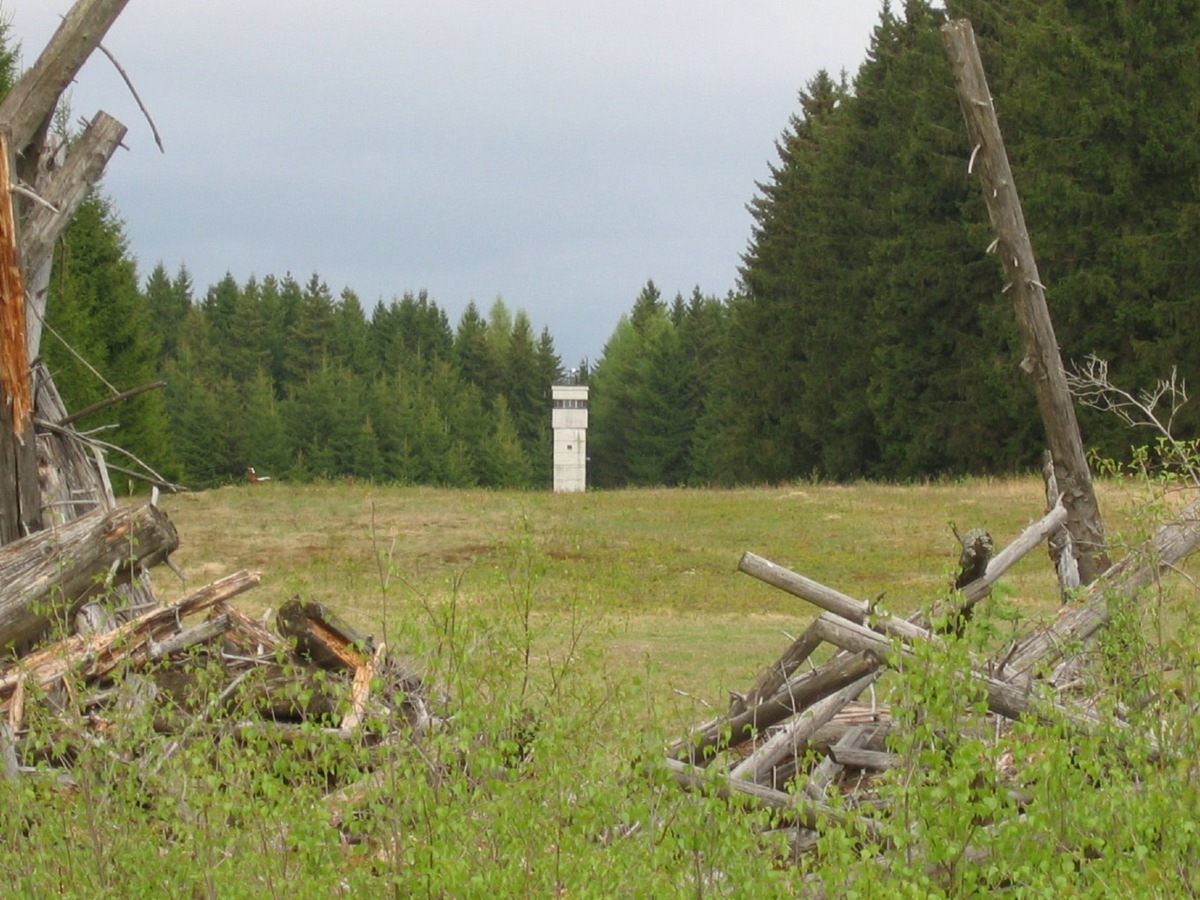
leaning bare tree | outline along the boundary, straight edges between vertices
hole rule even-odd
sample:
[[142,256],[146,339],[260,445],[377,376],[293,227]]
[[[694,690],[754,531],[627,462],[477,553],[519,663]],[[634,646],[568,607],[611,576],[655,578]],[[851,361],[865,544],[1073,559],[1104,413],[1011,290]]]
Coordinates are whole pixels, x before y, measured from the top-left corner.
[[1078,573],[1083,584],[1091,583],[1109,567],[1103,523],[1076,418],[1074,404],[1059,351],[1019,197],[970,21],[954,20],[942,30],[972,148],[970,169],[978,170],[989,215],[996,237],[992,247],[1001,259],[1026,351],[1021,367],[1032,378],[1050,449],[1055,479],[1068,515],[1067,528],[1078,556]]
[[[49,373],[38,361],[54,246],[76,211],[93,188],[125,134],[125,127],[106,113],[98,111],[78,137],[67,144],[54,136],[51,126],[61,96],[127,4],[128,0],[77,0],[35,62],[0,103],[0,184],[8,187],[0,193],[0,393],[5,407],[0,411],[0,546],[30,538],[47,528],[64,526],[97,509],[110,510],[114,503],[104,458],[97,447],[75,432]],[[0,647],[31,634],[7,634],[0,628]],[[130,577],[141,593],[149,593],[148,583],[135,574]],[[100,544],[112,537],[111,533],[97,533],[93,541]],[[101,529],[115,527],[103,516]]]

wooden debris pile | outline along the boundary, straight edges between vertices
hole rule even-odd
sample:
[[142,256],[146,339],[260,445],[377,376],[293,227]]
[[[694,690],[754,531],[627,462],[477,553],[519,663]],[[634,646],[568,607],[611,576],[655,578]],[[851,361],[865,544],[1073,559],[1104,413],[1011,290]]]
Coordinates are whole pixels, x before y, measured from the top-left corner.
[[[910,762],[893,753],[888,739],[900,725],[887,707],[859,701],[888,672],[902,677],[917,644],[955,640],[963,622],[1005,570],[1064,524],[1066,512],[1058,505],[1001,552],[983,563],[979,577],[957,585],[958,593],[929,612],[902,619],[747,552],[738,569],[816,606],[822,612],[744,694],[732,694],[729,710],[676,741],[667,750],[666,764],[683,788],[715,788],[724,795],[738,795],[777,813],[797,854],[814,848],[820,828],[845,828],[868,839],[878,838],[886,813],[870,787],[881,772]],[[1200,501],[1158,531],[1141,551],[1131,554],[1090,585],[1047,626],[1031,632],[991,659],[975,661],[970,670],[952,676],[970,680],[987,703],[987,720],[963,716],[973,733],[994,734],[1020,719],[1091,733],[1102,721],[1093,706],[1066,690],[1077,678],[1087,643],[1110,622],[1109,606],[1128,597],[1186,556],[1200,541]],[[964,539],[964,572],[979,563],[977,552],[987,548],[975,531]],[[810,664],[824,644],[834,650],[821,664]],[[829,791],[839,791],[840,802],[829,803]]]
[[[129,385],[87,408],[69,414],[39,352],[56,243],[126,134],[126,127],[101,110],[68,142],[51,126],[62,96],[129,0],[76,0],[37,59],[0,101],[0,181],[12,189],[0,191],[0,753],[4,777],[19,778],[32,752],[26,737],[34,703],[62,723],[67,750],[57,750],[52,765],[71,764],[71,743],[103,741],[119,729],[116,714],[122,704],[144,707],[156,728],[187,727],[188,716],[212,722],[235,707],[272,722],[314,724],[337,734],[356,735],[369,718],[372,730],[423,731],[434,721],[422,680],[388,656],[384,648],[340,622],[317,604],[288,603],[271,632],[227,605],[230,599],[258,583],[258,576],[241,571],[166,605],[157,599],[146,572],[166,560],[179,543],[175,528],[154,501],[133,509],[117,508],[109,478],[110,468],[160,487],[173,487],[143,461],[73,427],[77,420],[164,384]],[[108,451],[114,451],[134,469],[111,466]],[[157,715],[170,707],[181,715]]]
[[[999,257],[1026,351],[1020,367],[1031,376],[1049,448],[1047,471],[1048,494],[1062,503],[982,567],[990,543],[974,533],[964,543],[963,575],[953,602],[904,620],[885,614],[865,603],[748,553],[740,563],[741,570],[817,606],[821,614],[745,694],[734,695],[729,710],[669,747],[667,765],[684,787],[713,786],[725,793],[743,795],[777,811],[795,827],[796,849],[812,846],[817,825],[826,822],[868,836],[878,835],[884,815],[872,798],[851,790],[838,806],[824,801],[839,772],[844,785],[862,783],[862,776],[902,762],[888,752],[880,735],[897,724],[881,711],[835,736],[828,729],[851,709],[861,718],[862,708],[851,705],[888,671],[903,672],[919,646],[954,640],[1000,573],[1047,537],[1068,602],[1052,625],[1029,633],[992,659],[979,659],[949,677],[973,684],[997,727],[1021,719],[1090,732],[1101,723],[1095,709],[1064,690],[1077,678],[1085,658],[1081,651],[1110,620],[1109,605],[1125,599],[1189,553],[1200,539],[1200,501],[1185,508],[1175,522],[1160,529],[1141,551],[1110,567],[1103,526],[1065,372],[991,96],[969,20],[953,20],[941,29],[972,151],[966,170],[978,171]],[[826,662],[802,668],[824,644],[835,649]],[[1146,738],[1155,755],[1167,752]]]
[[[113,709],[134,694],[159,731],[179,732],[200,717],[213,724],[235,713],[288,727],[315,726],[336,736],[380,742],[393,734],[411,738],[425,733],[436,721],[422,677],[387,654],[386,646],[351,628],[318,603],[292,599],[278,611],[272,631],[228,604],[233,598],[260,583],[257,573],[237,572],[170,602],[127,606],[117,587],[142,576],[146,567],[165,560],[179,542],[174,527],[157,505],[147,504],[136,508],[96,509],[58,528],[48,529],[0,548],[0,647],[0,743],[4,775],[12,780],[42,761],[23,746],[30,703],[34,699],[63,721],[63,733],[85,741],[105,740],[115,726]],[[370,736],[360,732],[368,718],[373,725]]]

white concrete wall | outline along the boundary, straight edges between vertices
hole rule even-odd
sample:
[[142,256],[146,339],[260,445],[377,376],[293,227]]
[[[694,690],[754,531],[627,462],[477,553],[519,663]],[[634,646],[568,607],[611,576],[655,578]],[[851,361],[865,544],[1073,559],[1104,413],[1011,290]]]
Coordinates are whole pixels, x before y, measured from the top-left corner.
[[[570,385],[554,385],[551,392],[556,405],[552,412],[552,422],[554,438],[553,457],[553,488],[555,493],[572,492],[582,492],[586,490],[586,433],[588,422],[587,398],[588,390],[586,386]],[[564,402],[569,406],[559,408]]]

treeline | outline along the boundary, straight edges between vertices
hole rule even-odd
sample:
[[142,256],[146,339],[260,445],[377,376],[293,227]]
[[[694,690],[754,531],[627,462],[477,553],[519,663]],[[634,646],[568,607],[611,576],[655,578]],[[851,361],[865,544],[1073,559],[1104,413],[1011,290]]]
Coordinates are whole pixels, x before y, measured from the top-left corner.
[[484,316],[472,302],[452,329],[446,313],[423,293],[377,303],[368,315],[351,289],[336,297],[316,274],[302,285],[290,276],[237,283],[230,275],[196,298],[186,268],[171,276],[159,264],[139,290],[118,221],[102,199],[92,197],[69,229],[51,297],[53,337],[45,340],[46,355],[70,409],[81,409],[115,389],[163,379],[167,387],[97,414],[92,424],[117,419],[115,442],[171,479],[197,488],[244,478],[247,466],[290,480],[343,477],[389,482],[459,486],[536,487],[550,483],[549,387],[564,374],[548,331],[535,335],[529,317],[497,300]]
[[[948,0],[946,13],[922,1],[884,8],[865,62],[852,80],[819,73],[800,94],[799,109],[777,143],[778,159],[750,206],[754,227],[741,269],[741,292],[727,303],[725,335],[705,366],[699,414],[686,452],[671,439],[679,426],[664,418],[662,478],[682,482],[771,482],[801,477],[907,479],[946,474],[998,472],[1033,467],[1045,442],[1031,387],[1020,369],[1023,351],[998,261],[986,253],[992,237],[978,182],[966,171],[970,152],[939,29],[948,16],[974,22],[1064,358],[1070,366],[1093,354],[1109,361],[1113,382],[1136,392],[1177,371],[1194,385],[1200,375],[1200,252],[1200,4],[1190,0],[1147,3]],[[628,326],[621,326],[596,368],[597,430],[605,391],[647,382],[627,365]],[[1112,418],[1085,409],[1080,416],[1085,442],[1104,455],[1123,457],[1130,444],[1149,440]],[[1197,437],[1198,414],[1186,406],[1174,422],[1178,437]],[[625,461],[626,471],[661,471]],[[673,462],[682,458],[691,461],[677,477]],[[596,433],[597,454],[612,435]]]
[[[903,479],[1026,469],[1037,463],[1044,441],[1001,268],[987,250],[992,238],[939,31],[946,18],[966,16],[975,25],[1064,357],[1070,364],[1093,354],[1108,360],[1113,381],[1134,392],[1177,370],[1186,381],[1200,376],[1200,253],[1200,3],[1190,0],[1145,3],[949,0],[946,11],[912,0],[883,9],[864,63],[852,78],[819,73],[799,94],[799,107],[776,143],[778,158],[750,204],[752,229],[735,295],[663,298],[649,281],[607,343],[591,374],[590,482],[603,486],[774,482],[806,477]],[[185,269],[171,277],[159,266],[140,287],[114,213],[95,198],[73,224],[56,271],[49,316],[66,343],[48,339],[46,353],[73,410],[108,392],[66,344],[120,389],[162,377],[168,389],[141,396],[91,423],[120,418],[113,440],[195,487],[240,477],[247,464],[290,478],[351,476],[398,482],[546,486],[550,479],[549,385],[563,373],[550,335],[498,303],[484,315],[471,305],[453,328],[434,300],[417,293],[365,310],[351,290],[334,297],[320,279],[225,280],[195,297]],[[1082,411],[1085,443],[1118,458],[1143,437],[1102,414]],[[1178,437],[1195,437],[1200,418],[1187,406],[1174,420]]]

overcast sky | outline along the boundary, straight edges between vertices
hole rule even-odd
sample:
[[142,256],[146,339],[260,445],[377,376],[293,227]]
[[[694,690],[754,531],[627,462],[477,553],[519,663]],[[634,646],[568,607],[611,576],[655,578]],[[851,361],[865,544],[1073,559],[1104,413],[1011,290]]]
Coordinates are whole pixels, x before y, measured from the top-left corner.
[[[133,80],[165,141],[164,155],[112,65],[98,53],[81,72],[71,96],[75,117],[88,119],[101,108],[128,125],[127,148],[110,163],[104,185],[120,211],[142,278],[161,260],[172,274],[186,263],[199,297],[228,271],[242,284],[250,275],[320,275],[336,293],[353,288],[366,307],[424,287],[455,323],[470,299],[485,312],[497,296],[528,313],[537,331],[547,325],[568,368],[584,356],[594,359],[649,277],[668,299],[695,287],[720,296],[731,290],[752,223],[745,208],[775,157],[774,143],[797,108],[797,93],[818,70],[857,72],[877,20],[882,0],[510,0],[349,0],[131,0],[104,40]],[[28,67],[72,4],[70,0],[0,0]]]

